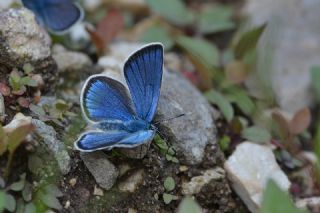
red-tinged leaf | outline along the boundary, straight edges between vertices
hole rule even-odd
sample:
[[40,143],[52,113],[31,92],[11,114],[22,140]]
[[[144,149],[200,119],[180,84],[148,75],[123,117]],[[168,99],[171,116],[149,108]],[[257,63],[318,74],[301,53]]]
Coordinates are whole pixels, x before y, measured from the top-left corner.
[[0,83],[0,93],[4,96],[9,96],[11,92],[11,90],[9,86],[8,86],[4,83]]
[[28,108],[30,103],[29,100],[23,97],[19,97],[17,100],[18,103],[21,107]]
[[309,126],[311,122],[311,114],[309,108],[306,107],[298,111],[294,116],[290,122],[289,125],[290,132],[295,135],[300,134],[306,130]]
[[103,51],[108,44],[114,39],[119,32],[123,29],[124,25],[124,18],[120,11],[114,10],[110,10],[107,14],[98,24],[96,28],[96,30],[93,30],[87,29],[91,37],[92,42],[94,43],[98,51]]

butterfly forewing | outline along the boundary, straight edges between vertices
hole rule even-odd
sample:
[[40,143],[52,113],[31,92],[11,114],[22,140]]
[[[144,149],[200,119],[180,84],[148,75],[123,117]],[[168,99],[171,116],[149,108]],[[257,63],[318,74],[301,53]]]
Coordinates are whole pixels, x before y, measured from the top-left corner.
[[22,0],[24,6],[33,11],[40,23],[46,26],[50,30],[57,33],[61,33],[67,30],[76,23],[83,18],[83,11],[74,1],[70,0]]
[[158,101],[160,94],[160,90],[162,77],[163,67],[163,45],[156,43],[147,46],[141,49],[132,55],[127,61],[124,66],[124,73],[130,92],[135,108],[138,117],[149,122],[151,122],[154,116],[157,106]]
[[124,85],[117,81],[113,79],[107,77],[103,75],[95,75],[88,79],[85,85],[82,93],[81,100],[83,112],[88,119],[95,122],[101,122],[111,120],[125,121],[129,121],[134,119],[134,112],[131,106],[131,101]]

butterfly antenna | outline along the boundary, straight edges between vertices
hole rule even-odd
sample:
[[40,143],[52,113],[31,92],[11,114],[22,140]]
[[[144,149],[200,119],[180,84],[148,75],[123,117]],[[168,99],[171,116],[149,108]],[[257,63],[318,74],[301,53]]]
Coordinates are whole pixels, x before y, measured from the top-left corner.
[[170,118],[167,118],[156,122],[153,124],[158,124],[164,122],[166,122],[177,118],[187,115],[184,113],[181,114]]

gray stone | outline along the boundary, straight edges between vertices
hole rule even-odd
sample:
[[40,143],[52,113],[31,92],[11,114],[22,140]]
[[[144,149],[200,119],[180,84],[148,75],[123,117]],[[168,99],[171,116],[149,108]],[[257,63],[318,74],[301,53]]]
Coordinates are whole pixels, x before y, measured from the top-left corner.
[[57,162],[58,165],[62,174],[66,174],[69,172],[70,168],[70,157],[64,145],[61,141],[57,139],[57,134],[53,127],[48,125],[41,121],[36,119],[32,119],[32,124],[36,127],[35,132],[44,140],[39,144],[44,144],[45,146],[44,148],[50,153],[52,153]]
[[109,189],[113,186],[118,176],[119,172],[117,168],[108,160],[105,154],[101,151],[95,151],[97,152],[87,153],[80,153],[80,156],[83,161],[88,169],[95,179],[97,183],[100,187],[108,190]]
[[124,148],[117,149],[122,153],[122,154],[130,158],[137,159],[142,159],[147,153],[149,149],[151,142],[151,141],[149,142],[144,144],[130,149]]
[[135,172],[125,180],[124,181],[119,183],[118,187],[120,191],[127,192],[132,192],[136,191],[139,186],[140,185],[142,184],[144,175],[144,171],[145,170],[141,169]]
[[200,92],[189,82],[177,73],[164,72],[160,97],[158,105],[157,114],[155,121],[163,120],[177,116],[181,114],[185,114],[184,116],[171,120],[159,123],[159,132],[167,138],[177,152],[179,160],[186,164],[200,164],[204,156],[205,149],[208,144],[216,144],[216,130],[212,114],[211,106],[209,104]]
[[50,47],[51,43],[51,39],[44,29],[39,26],[36,21],[33,13],[26,9],[22,8],[18,9],[11,9],[0,12],[0,78],[2,78],[15,67],[20,69],[27,63],[31,64],[34,68],[33,73],[37,73],[42,74],[42,77],[46,84],[52,86],[55,81],[56,71],[56,64],[51,55]]
[[58,67],[58,71],[61,72],[80,72],[89,67],[92,66],[92,62],[90,58],[85,54],[84,53],[66,50],[62,45],[55,45],[53,48],[53,55],[52,55],[56,62]]
[[[258,47],[258,59],[257,68],[258,78],[254,77],[247,83],[253,93],[260,90],[260,95],[271,90],[274,94],[277,101],[281,108],[291,113],[293,113],[306,106],[311,106],[314,100],[310,91],[310,81],[311,83],[310,70],[312,66],[319,65],[320,51],[320,26],[319,17],[320,1],[316,0],[284,0],[280,1],[266,0],[248,0],[244,8],[245,13],[249,18],[248,26],[256,26],[264,23],[268,23],[267,27]],[[261,90],[261,85],[265,85],[265,88]]]
[[274,180],[281,189],[287,192],[291,184],[285,173],[281,169],[277,163],[274,155],[270,147],[265,146],[256,144],[249,142],[244,142],[237,146],[237,147],[233,154],[229,157],[224,166],[227,173],[227,176],[231,182],[231,186],[247,206],[251,212],[257,212],[261,204],[263,192],[265,188],[267,181],[270,179]]

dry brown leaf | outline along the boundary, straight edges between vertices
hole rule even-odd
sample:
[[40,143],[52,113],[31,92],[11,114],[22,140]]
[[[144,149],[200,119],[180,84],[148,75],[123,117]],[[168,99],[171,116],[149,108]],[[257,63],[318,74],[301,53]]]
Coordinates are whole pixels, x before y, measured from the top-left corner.
[[246,80],[248,72],[248,67],[246,64],[239,60],[235,60],[237,61],[233,61],[227,64],[226,69],[226,76],[228,80],[232,83],[236,84],[240,84],[244,82]]
[[295,135],[301,134],[303,132],[308,128],[311,122],[311,114],[309,108],[305,107],[297,112],[292,119],[289,124],[289,128],[291,133]]
[[274,111],[272,114],[272,118],[278,125],[280,134],[285,138],[288,138],[290,134],[289,123],[289,122],[285,117],[280,111]]

